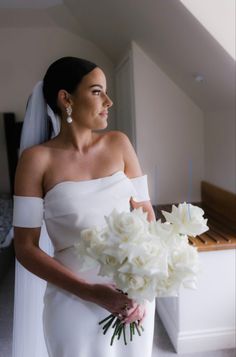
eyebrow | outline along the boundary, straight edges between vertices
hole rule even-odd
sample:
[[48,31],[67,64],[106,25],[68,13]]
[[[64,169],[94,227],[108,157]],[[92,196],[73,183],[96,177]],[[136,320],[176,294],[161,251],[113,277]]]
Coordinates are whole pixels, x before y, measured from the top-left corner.
[[99,84],[95,84],[93,85],[92,85],[88,88],[91,88],[97,86],[101,88],[102,90],[103,86]]

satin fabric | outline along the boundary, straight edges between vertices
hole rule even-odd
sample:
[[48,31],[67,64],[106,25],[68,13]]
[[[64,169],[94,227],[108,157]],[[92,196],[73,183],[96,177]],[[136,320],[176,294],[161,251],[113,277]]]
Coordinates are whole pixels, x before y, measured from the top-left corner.
[[[123,347],[122,343],[109,347],[109,334],[104,337],[98,326],[98,321],[104,318],[109,312],[91,303],[87,303],[41,279],[28,271],[16,260],[15,292],[13,332],[13,357],[88,357],[92,356],[113,357],[151,356],[152,339],[154,320],[154,304],[148,305],[148,314],[145,321],[145,335],[140,339],[137,335],[137,340],[132,345]],[[14,225],[21,227],[40,227],[44,217],[39,243],[41,249],[84,278],[92,282],[106,282],[110,280],[99,277],[96,270],[80,273],[78,263],[73,246],[79,237],[79,232],[84,228],[104,224],[104,215],[110,213],[113,208],[122,211],[129,211],[130,207],[129,202],[131,197],[138,202],[149,200],[146,175],[130,180],[121,170],[112,175],[97,179],[82,181],[66,181],[55,185],[46,195],[44,199],[31,197],[14,196]]]
[[[80,238],[80,230],[97,225],[101,226],[105,224],[104,216],[110,214],[114,208],[121,212],[130,210],[129,200],[136,193],[132,183],[123,172],[119,171],[113,175],[99,179],[76,182],[63,182],[53,187],[46,195],[44,199],[45,207],[45,223],[55,250],[54,258],[84,279],[92,283],[105,283],[111,280],[98,276],[98,268],[83,272],[79,272],[79,264],[74,245]],[[153,336],[155,303],[147,303],[147,315],[144,322],[144,331],[141,337],[136,335],[133,341],[126,346],[120,341],[115,341],[114,345],[110,347],[111,330],[104,336],[98,322],[108,315],[108,311],[95,304],[85,301],[66,291],[48,282],[44,298],[43,322],[44,334],[49,356],[52,357],[151,357]]]

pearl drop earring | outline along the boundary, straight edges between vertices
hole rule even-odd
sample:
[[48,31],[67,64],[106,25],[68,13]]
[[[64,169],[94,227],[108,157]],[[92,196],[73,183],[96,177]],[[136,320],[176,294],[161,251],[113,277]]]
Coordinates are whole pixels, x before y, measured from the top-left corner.
[[72,107],[69,105],[66,109],[66,110],[68,117],[66,119],[67,123],[70,123],[68,124],[72,123],[73,120],[71,116],[72,112]]

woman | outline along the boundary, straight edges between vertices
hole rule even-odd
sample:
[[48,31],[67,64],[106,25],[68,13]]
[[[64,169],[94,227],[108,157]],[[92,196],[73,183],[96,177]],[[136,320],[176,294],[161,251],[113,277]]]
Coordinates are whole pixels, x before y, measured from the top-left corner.
[[[47,287],[44,297],[43,326],[48,355],[52,357],[144,357],[151,357],[154,320],[154,303],[139,305],[117,290],[112,282],[97,275],[98,269],[80,272],[78,266],[78,260],[75,254],[74,245],[79,238],[80,231],[91,226],[105,224],[104,215],[108,214],[115,208],[120,211],[129,211],[131,203],[132,208],[142,207],[147,212],[149,221],[155,218],[148,195],[146,176],[143,176],[136,154],[126,135],[118,131],[102,132],[98,131],[107,127],[108,111],[113,104],[107,93],[106,77],[100,67],[88,61],[72,57],[64,57],[53,63],[47,71],[43,81],[43,92],[45,100],[53,112],[60,117],[60,132],[53,138],[24,150],[20,158],[16,173],[13,222],[16,257],[21,264],[32,273],[47,281]],[[119,341],[112,346],[109,345],[111,334],[103,335],[98,322],[107,315],[107,311],[120,316],[127,323],[138,320],[143,324],[145,331],[141,337],[137,337],[126,347]],[[49,256],[38,246],[43,217],[54,248],[54,257]],[[32,112],[33,98],[30,109]]]

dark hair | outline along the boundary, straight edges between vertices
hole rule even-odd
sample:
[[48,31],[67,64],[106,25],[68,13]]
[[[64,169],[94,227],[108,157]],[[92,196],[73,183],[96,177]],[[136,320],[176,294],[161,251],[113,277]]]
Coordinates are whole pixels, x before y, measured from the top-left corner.
[[60,110],[57,104],[57,98],[59,90],[63,89],[71,94],[74,92],[84,76],[90,72],[95,68],[98,67],[96,64],[89,61],[81,58],[71,57],[62,57],[50,65],[44,77],[43,82],[43,91],[44,97],[47,103],[55,113],[60,114]]

